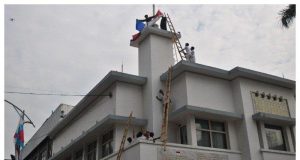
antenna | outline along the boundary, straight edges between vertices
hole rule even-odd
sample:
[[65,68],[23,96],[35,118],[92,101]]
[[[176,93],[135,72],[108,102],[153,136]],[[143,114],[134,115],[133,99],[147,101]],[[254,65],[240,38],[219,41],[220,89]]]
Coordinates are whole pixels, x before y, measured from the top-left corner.
[[282,73],[282,78],[285,78],[284,73]]
[[121,71],[123,74],[123,61],[122,59]]
[[153,9],[153,17],[155,14],[155,5],[154,3],[152,7]]

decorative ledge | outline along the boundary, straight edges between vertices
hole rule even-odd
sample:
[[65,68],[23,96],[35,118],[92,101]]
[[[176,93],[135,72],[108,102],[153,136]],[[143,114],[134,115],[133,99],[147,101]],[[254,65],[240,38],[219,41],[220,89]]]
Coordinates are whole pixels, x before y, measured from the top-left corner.
[[192,114],[196,116],[196,115],[200,116],[204,118],[216,119],[227,120],[235,121],[236,120],[241,120],[243,119],[243,115],[238,113],[224,111],[202,107],[187,105],[184,106],[170,113],[169,119],[175,121],[181,119],[182,119],[183,116]]
[[[149,35],[152,34],[161,36],[167,38],[171,39],[172,37],[173,39],[173,33],[172,33],[169,31],[160,29],[155,27],[147,26],[142,30],[140,37],[134,41],[130,41],[130,46],[134,47],[138,47],[141,42]],[[179,34],[176,35],[180,38],[182,36]]]
[[260,121],[271,124],[280,125],[295,125],[295,118],[288,117],[276,115],[268,113],[259,112],[257,113],[253,115],[252,114],[252,119],[256,121]]
[[296,155],[296,153],[294,152],[284,151],[272,150],[264,149],[260,149],[261,152],[266,152],[280,154],[292,155]]

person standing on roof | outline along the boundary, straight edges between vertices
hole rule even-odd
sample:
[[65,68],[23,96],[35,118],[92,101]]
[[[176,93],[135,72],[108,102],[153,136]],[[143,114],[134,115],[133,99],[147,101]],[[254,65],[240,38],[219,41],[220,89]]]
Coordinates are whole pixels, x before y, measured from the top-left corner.
[[144,20],[140,20],[138,21],[145,22],[146,22],[146,23],[148,27],[148,23],[154,18],[155,18],[155,15],[150,17],[148,17],[147,13],[144,17],[146,18]]
[[195,54],[194,49],[195,49],[193,45],[191,48],[189,59],[189,61],[195,63]]
[[185,43],[185,46],[183,50],[182,50],[184,55],[185,55],[186,60],[189,60],[190,55],[190,51],[191,52],[189,47],[189,43]]

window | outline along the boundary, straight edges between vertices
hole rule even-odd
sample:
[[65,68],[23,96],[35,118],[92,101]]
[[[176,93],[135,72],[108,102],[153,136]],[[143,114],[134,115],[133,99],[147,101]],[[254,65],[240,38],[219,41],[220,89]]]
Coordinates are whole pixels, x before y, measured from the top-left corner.
[[112,130],[107,133],[103,135],[102,140],[102,157],[104,157],[112,153],[113,153],[113,130]]
[[38,158],[39,157],[35,156],[30,160],[38,160]]
[[200,146],[217,148],[227,149],[227,134],[225,128],[225,124],[221,122],[210,121],[206,120],[196,119],[196,125],[197,145]]
[[265,130],[268,144],[269,148],[269,149],[276,150],[281,150],[286,151],[286,147],[283,135],[282,127],[278,126],[270,125],[265,124]]
[[88,145],[87,150],[87,160],[96,160],[96,152],[97,142],[95,141],[96,142],[92,142],[92,143]]
[[75,160],[82,160],[83,151],[81,150],[80,150],[76,152],[75,155]]
[[41,159],[40,157],[41,160],[46,160],[47,158],[47,150],[46,149],[42,151],[40,155]]
[[181,126],[180,129],[180,138],[181,144],[188,144],[187,139],[187,131],[186,126]]

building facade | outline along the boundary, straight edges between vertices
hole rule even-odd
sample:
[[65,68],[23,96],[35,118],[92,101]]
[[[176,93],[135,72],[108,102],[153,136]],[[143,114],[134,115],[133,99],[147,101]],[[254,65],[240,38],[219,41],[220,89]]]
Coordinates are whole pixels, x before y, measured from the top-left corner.
[[[171,108],[169,114],[168,139],[167,150],[163,151],[161,143],[147,140],[136,140],[130,144],[126,143],[122,159],[131,160],[144,160],[179,159],[191,160],[195,159],[222,160],[295,160],[295,81],[290,80],[251,70],[237,67],[229,71],[186,61],[181,61],[175,64],[173,57],[173,44],[171,32],[152,27],[147,27],[142,32],[141,36],[136,40],[130,42],[130,46],[138,48],[139,76],[111,71],[88,93],[92,95],[108,95],[106,96],[86,96],[58,123],[48,132],[47,137],[51,143],[51,153],[47,159],[54,160],[115,160],[117,155],[129,113],[133,111],[133,119],[127,136],[131,136],[143,128],[153,132],[156,137],[160,135],[162,122],[162,104],[156,97],[160,89],[164,89],[168,66],[173,66],[171,93]],[[36,160],[30,157],[25,157],[26,160]],[[30,150],[35,150],[32,146]]]

